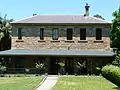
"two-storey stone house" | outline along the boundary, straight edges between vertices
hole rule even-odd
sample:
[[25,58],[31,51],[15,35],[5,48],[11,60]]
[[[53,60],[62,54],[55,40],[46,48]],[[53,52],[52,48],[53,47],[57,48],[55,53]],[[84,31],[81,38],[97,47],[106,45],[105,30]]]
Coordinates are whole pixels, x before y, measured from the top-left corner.
[[7,51],[0,52],[0,55],[3,56],[10,57],[10,61],[11,61],[8,65],[9,68],[35,68],[35,64],[36,62],[45,63],[47,70],[48,74],[57,74],[59,70],[59,66],[58,63],[60,62],[64,62],[65,64],[65,72],[71,74],[75,72],[76,67],[78,63],[85,63],[85,67],[83,71],[85,73],[95,73],[96,71],[96,67],[101,67],[109,63],[111,63],[114,56],[114,53],[110,52],[110,37],[109,39],[110,33],[110,26],[112,25],[104,20],[89,16],[89,6],[87,5],[86,4],[85,9],[86,10],[84,15],[37,15],[17,21],[12,22],[13,29],[12,32],[13,33],[12,40],[12,49]]

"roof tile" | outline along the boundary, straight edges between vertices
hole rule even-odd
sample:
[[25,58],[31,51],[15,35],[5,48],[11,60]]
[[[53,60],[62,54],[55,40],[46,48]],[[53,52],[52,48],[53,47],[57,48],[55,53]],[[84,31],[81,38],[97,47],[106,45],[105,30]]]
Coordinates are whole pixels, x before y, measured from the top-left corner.
[[94,17],[87,16],[81,15],[37,15],[35,16],[34,16],[24,19],[17,21],[12,22],[12,24],[25,23],[30,24],[28,23],[32,23],[35,24],[33,23],[42,24],[67,24],[65,23],[69,24],[73,24],[71,23],[78,24],[83,24],[81,23],[86,24],[92,23],[90,24],[94,23],[107,24],[107,23],[110,24],[104,20]]

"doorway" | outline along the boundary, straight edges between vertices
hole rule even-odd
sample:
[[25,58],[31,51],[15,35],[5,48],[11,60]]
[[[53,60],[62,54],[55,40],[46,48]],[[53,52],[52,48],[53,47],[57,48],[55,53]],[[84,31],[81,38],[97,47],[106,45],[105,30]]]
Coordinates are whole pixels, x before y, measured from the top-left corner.
[[58,74],[58,67],[59,69],[58,61],[59,61],[57,57],[50,57],[49,66],[49,67],[48,71],[49,69],[48,74],[52,74],[53,75]]

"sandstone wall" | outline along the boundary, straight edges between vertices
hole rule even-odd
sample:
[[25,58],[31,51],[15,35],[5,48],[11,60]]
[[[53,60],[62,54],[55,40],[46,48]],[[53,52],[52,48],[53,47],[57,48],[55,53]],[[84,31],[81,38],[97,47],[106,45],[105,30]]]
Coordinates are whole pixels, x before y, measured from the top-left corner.
[[[100,26],[77,26],[73,27],[69,26],[44,26],[46,27],[42,26],[18,26],[14,27],[13,25],[13,31],[12,44],[12,48],[14,49],[18,48],[31,49],[69,49],[67,48],[74,49],[104,49],[109,50],[110,48],[110,38],[109,40],[110,31],[108,27]],[[59,28],[59,40],[55,41],[52,40],[52,28]],[[73,28],[73,40],[71,41],[66,40],[66,32],[67,28]],[[86,32],[87,37],[85,41],[81,41],[80,38],[80,28],[85,28],[87,29]],[[102,32],[103,38],[102,36],[102,41],[96,41],[96,28],[102,28]],[[44,28],[45,29],[44,32],[44,42],[43,40],[41,41],[39,36],[40,34],[40,28]],[[18,36],[17,38],[18,32],[18,28],[22,28],[22,41],[18,40]]]

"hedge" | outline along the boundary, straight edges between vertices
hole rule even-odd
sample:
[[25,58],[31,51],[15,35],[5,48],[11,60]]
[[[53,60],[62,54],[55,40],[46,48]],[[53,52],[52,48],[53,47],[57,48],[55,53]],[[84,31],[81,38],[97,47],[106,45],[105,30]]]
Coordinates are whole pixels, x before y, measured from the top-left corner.
[[110,65],[106,65],[108,66],[104,66],[102,69],[102,76],[107,79],[110,80],[110,81],[118,86],[120,86],[120,68],[116,66]]

